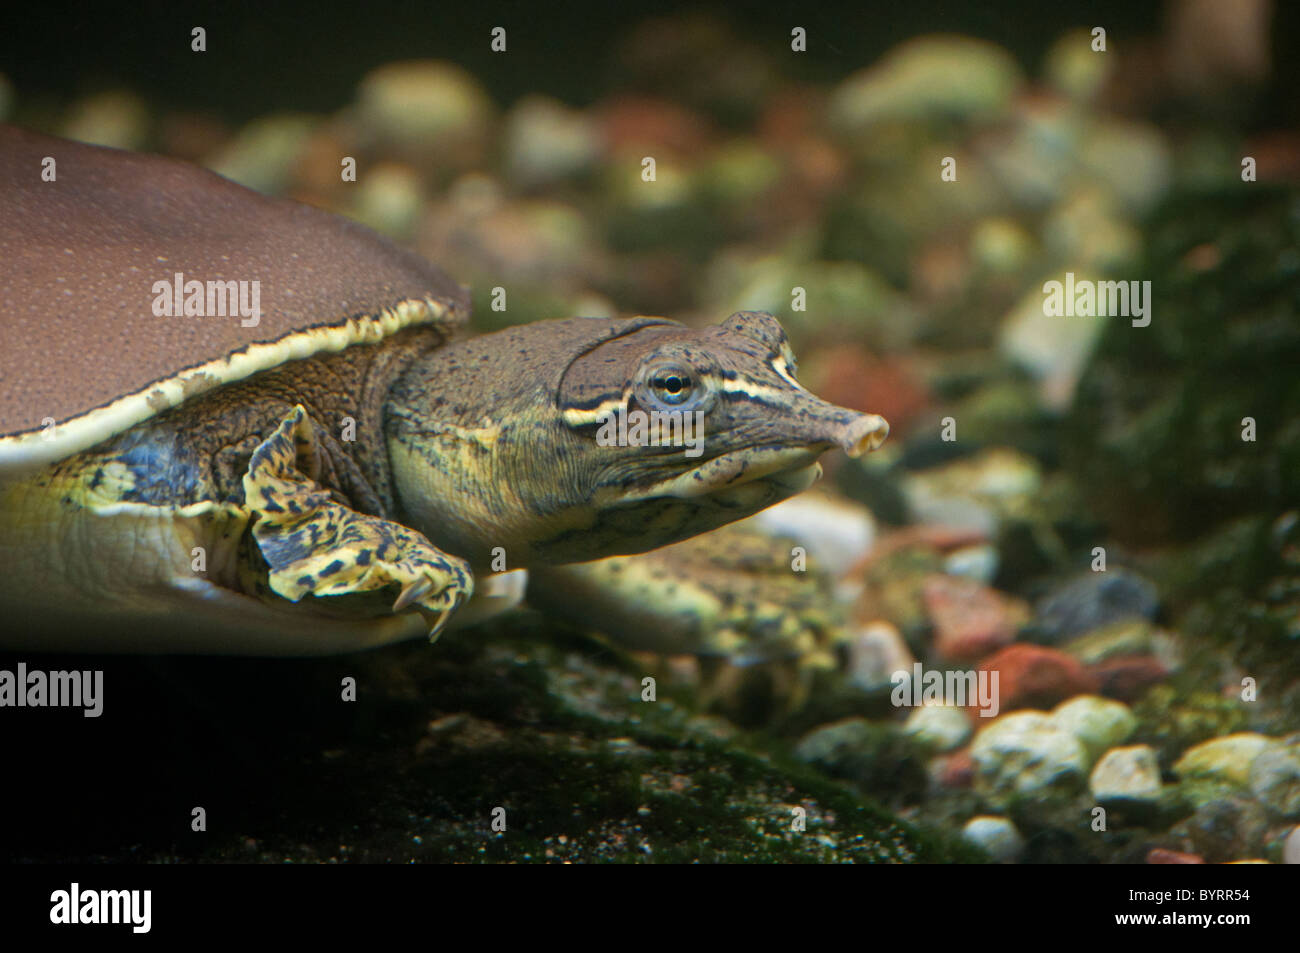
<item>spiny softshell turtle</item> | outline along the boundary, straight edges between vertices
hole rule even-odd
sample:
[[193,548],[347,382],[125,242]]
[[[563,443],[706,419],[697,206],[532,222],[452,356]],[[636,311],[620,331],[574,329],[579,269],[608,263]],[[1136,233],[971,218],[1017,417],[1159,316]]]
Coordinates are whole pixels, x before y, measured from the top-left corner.
[[[353,223],[296,203],[265,197],[179,161],[71,143],[0,126],[0,322],[5,340],[0,363],[0,641],[11,647],[300,654],[347,651],[436,631],[474,590],[474,574],[643,552],[731,522],[800,491],[818,477],[817,456],[837,446],[855,455],[878,446],[888,431],[883,419],[826,404],[796,383],[794,358],[780,324],[768,314],[744,312],[701,332],[661,318],[553,320],[448,344],[469,313],[467,293],[437,268]],[[600,439],[611,417],[633,411],[702,414],[703,438],[695,447]],[[211,288],[258,282],[258,313],[213,307]],[[174,280],[179,299],[203,314],[157,314]]]

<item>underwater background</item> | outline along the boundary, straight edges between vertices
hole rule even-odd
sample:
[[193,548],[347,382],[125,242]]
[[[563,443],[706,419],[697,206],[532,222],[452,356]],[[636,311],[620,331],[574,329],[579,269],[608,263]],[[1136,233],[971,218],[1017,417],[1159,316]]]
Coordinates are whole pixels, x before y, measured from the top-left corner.
[[[5,860],[310,862],[503,861],[1300,862],[1300,114],[1296,6],[1188,0],[1163,4],[866,4],[633,6],[224,4],[209,16],[168,5],[35,7],[0,33],[0,120],[74,139],[184,157],[267,194],[289,196],[355,219],[422,253],[473,289],[476,330],[569,315],[659,314],[704,327],[737,310],[771,310],[790,333],[803,383],[825,399],[887,417],[891,440],[865,459],[832,461],[819,488],[752,520],[633,562],[676,579],[675,595],[646,604],[639,589],[601,607],[536,594],[527,610],[441,639],[332,660],[22,657],[31,668],[104,668],[110,712],[93,723],[28,711],[5,715],[4,743],[29,780],[0,794],[8,816],[25,819],[0,845]],[[1046,284],[1145,282],[1144,316],[1048,313]],[[901,705],[897,673],[997,672],[997,715],[923,700],[918,678]],[[577,571],[563,585],[608,585],[608,563]],[[363,685],[359,704],[337,702],[344,676]],[[190,831],[190,804],[207,807],[209,830]],[[492,806],[510,805],[510,830],[492,830]],[[357,182],[340,179],[339,155],[357,158]],[[191,48],[192,27],[205,26],[206,50]],[[710,651],[683,652],[669,630]]]

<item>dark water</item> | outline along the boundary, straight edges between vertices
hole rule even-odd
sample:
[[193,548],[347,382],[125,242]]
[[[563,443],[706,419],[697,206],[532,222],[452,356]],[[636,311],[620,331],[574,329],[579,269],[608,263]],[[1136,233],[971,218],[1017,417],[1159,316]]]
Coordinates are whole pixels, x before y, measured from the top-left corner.
[[[743,38],[786,44],[792,25],[808,29],[810,54],[785,64],[793,78],[829,82],[865,65],[908,36],[939,31],[979,36],[1008,48],[1031,70],[1049,43],[1068,28],[1103,23],[1111,32],[1152,33],[1160,25],[1158,5],[1109,0],[1087,4],[1087,11],[1036,2],[961,4],[932,0],[895,4],[866,3],[612,4],[596,0],[551,4],[493,2],[367,4],[293,1],[273,4],[247,0],[212,5],[208,13],[162,0],[146,0],[127,9],[111,4],[34,5],[0,31],[0,67],[22,91],[70,95],[122,83],[160,104],[210,111],[236,121],[278,110],[328,111],[349,100],[357,79],[376,65],[404,58],[446,58],[465,66],[503,103],[530,92],[548,93],[576,104],[586,104],[608,91],[617,40],[649,16],[687,10],[705,11],[731,22]],[[490,31],[497,25],[508,29],[509,51],[504,57],[489,50]],[[190,29],[198,24],[209,30],[208,53],[196,54],[189,49]],[[1288,97],[1278,97],[1278,106],[1295,107]]]

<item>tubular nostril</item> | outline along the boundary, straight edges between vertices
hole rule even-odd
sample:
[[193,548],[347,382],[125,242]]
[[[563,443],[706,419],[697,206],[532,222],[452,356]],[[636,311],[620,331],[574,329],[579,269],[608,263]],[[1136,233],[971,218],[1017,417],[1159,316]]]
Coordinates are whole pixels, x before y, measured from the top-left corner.
[[885,441],[889,433],[889,423],[881,416],[872,414],[859,414],[845,430],[839,443],[850,457],[857,457],[880,447]]

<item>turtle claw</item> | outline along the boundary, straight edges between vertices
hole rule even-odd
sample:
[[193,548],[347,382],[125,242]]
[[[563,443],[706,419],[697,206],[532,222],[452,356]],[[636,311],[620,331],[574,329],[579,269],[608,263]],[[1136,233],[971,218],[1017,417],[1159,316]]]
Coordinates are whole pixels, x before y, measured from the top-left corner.
[[452,615],[453,610],[445,610],[436,614],[436,616],[429,629],[427,635],[428,640],[431,644],[437,641]]
[[393,604],[392,611],[397,614],[427,596],[435,588],[435,581],[427,576],[412,581],[405,586]]
[[430,626],[427,636],[430,643],[436,642],[466,597],[463,590],[456,593],[450,606],[436,610],[432,610],[417,606]]

